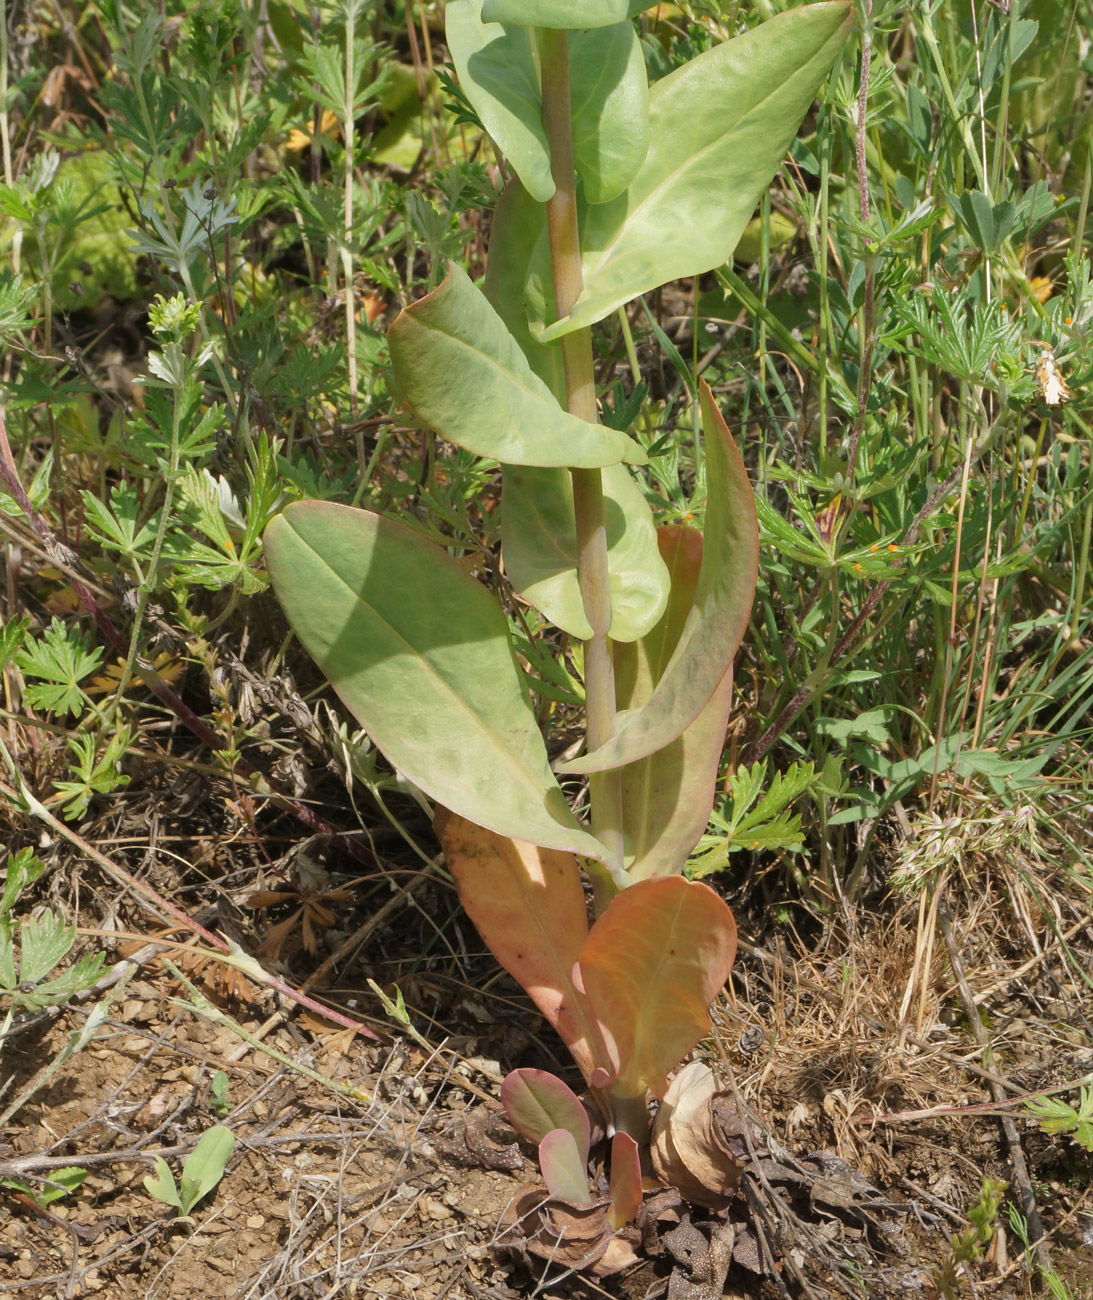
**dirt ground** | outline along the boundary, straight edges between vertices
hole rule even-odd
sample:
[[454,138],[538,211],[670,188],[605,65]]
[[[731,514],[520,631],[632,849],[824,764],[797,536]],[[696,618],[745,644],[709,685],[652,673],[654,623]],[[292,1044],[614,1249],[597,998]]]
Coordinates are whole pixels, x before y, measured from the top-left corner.
[[[81,1189],[43,1212],[10,1186],[0,1198],[0,1293],[35,1299],[100,1295],[121,1299],[406,1297],[427,1300],[540,1297],[895,1296],[938,1295],[930,1279],[988,1175],[1005,1181],[1013,1204],[1030,1194],[1042,1219],[1050,1264],[1079,1297],[1093,1295],[1093,1169],[1088,1151],[1042,1131],[1019,1104],[992,1111],[992,1084],[1007,1101],[1093,1073],[1093,1053],[1080,976],[1065,964],[1047,917],[1017,913],[1013,869],[979,862],[949,892],[948,938],[924,955],[918,905],[881,899],[866,926],[832,919],[807,935],[753,905],[763,891],[738,881],[740,933],[765,936],[762,945],[745,944],[703,1053],[757,1123],[752,1176],[724,1214],[677,1206],[644,1234],[635,1265],[604,1278],[528,1254],[502,1219],[523,1186],[538,1181],[532,1151],[508,1128],[496,1099],[502,1075],[516,1064],[567,1070],[561,1048],[519,989],[491,961],[442,878],[414,868],[366,873],[320,840],[267,857],[278,835],[229,821],[189,840],[162,827],[153,847],[127,845],[116,823],[95,844],[212,928],[261,953],[268,968],[370,1024],[383,1041],[352,1035],[217,962],[146,946],[155,931],[146,911],[64,843],[50,847],[52,902],[101,931],[82,942],[101,945],[127,978],[114,987],[106,1021],[88,1047],[65,1063],[0,1134],[0,1177],[42,1178],[63,1164],[90,1171]],[[230,1126],[237,1141],[222,1183],[183,1221],[143,1188],[157,1154],[176,1170],[201,1133],[218,1121]],[[52,1060],[88,1014],[88,1000],[23,1023],[8,1044],[9,1099]],[[1005,1214],[980,1262],[964,1270],[960,1294],[1017,1297],[1033,1293],[1038,1276]],[[414,1036],[384,1018],[368,980],[404,994]],[[725,1282],[703,1275],[706,1248],[713,1239],[734,1242]],[[697,1261],[666,1235],[683,1220],[702,1235]],[[973,1034],[960,1006],[959,982],[979,1000],[983,1033]],[[1068,928],[1070,953],[1089,948],[1089,913]],[[204,868],[179,875],[170,864],[204,852]],[[212,1077],[227,1073],[228,1091],[218,1104]]]

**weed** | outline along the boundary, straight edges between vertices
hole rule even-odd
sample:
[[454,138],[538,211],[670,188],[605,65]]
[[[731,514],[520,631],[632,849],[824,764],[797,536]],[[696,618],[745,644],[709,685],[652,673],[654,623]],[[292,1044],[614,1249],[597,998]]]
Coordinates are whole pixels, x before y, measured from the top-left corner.
[[196,1205],[217,1186],[223,1177],[236,1140],[230,1129],[217,1125],[205,1131],[184,1162],[180,1180],[177,1184],[173,1174],[163,1157],[157,1157],[155,1163],[156,1172],[143,1180],[149,1194],[166,1205],[175,1207],[182,1217],[188,1217]]

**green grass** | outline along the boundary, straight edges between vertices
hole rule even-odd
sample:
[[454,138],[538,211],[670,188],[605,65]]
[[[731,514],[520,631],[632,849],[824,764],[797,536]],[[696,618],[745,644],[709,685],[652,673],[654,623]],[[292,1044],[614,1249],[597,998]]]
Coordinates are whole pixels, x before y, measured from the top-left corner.
[[[1043,2],[998,9],[875,7],[841,61],[745,242],[751,258],[697,284],[680,316],[666,294],[598,331],[604,377],[649,385],[628,414],[654,455],[647,491],[665,519],[702,515],[705,484],[689,375],[701,368],[739,436],[761,501],[764,548],[760,590],[739,674],[742,719],[730,762],[811,760],[816,778],[797,801],[803,853],[825,877],[846,859],[855,820],[884,821],[894,803],[953,809],[970,788],[1007,802],[1061,789],[1074,800],[1089,786],[1081,749],[1091,727],[1089,394],[1093,286],[1083,253],[1090,189],[1089,67],[1080,60],[1077,7]],[[431,10],[427,30],[376,4],[328,5],[306,23],[282,0],[262,28],[243,5],[121,6],[71,10],[72,27],[41,16],[38,42],[74,71],[46,90],[41,61],[3,51],[12,97],[4,134],[3,234],[11,264],[0,280],[0,333],[10,351],[4,407],[14,469],[39,512],[38,545],[49,531],[80,554],[75,568],[36,572],[22,603],[31,619],[15,661],[38,720],[96,737],[69,760],[77,783],[120,759],[106,750],[117,714],[140,714],[138,665],[159,636],[199,676],[214,669],[264,589],[259,530],[286,499],[320,496],[393,512],[459,554],[496,549],[491,467],[403,425],[389,388],[383,329],[398,305],[433,287],[449,256],[481,272],[484,236],[503,171],[444,72],[442,27]],[[116,676],[92,689],[90,656],[57,682],[41,666],[58,634],[79,647],[72,571],[128,594],[110,615],[126,647]],[[641,23],[653,76],[757,15],[737,5]],[[104,339],[123,317],[135,324],[128,377],[108,371]],[[1048,351],[1072,395],[1063,405],[1044,404],[1036,366]],[[567,671],[561,661],[540,676],[564,719]],[[9,483],[5,531],[29,534]],[[48,630],[55,607],[70,630]],[[246,747],[245,725],[223,740]]]

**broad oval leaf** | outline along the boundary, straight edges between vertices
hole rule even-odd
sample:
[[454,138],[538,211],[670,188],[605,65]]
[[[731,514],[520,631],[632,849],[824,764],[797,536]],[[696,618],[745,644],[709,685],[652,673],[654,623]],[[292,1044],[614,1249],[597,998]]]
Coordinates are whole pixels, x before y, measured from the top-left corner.
[[[732,698],[731,666],[702,711],[680,736],[662,749],[620,769],[623,789],[625,862],[631,881],[682,871],[692,849],[705,831],[713,805],[719,764]],[[674,525],[658,528],[658,545],[671,578],[671,595],[663,617],[649,635],[630,645],[613,645],[618,709],[635,710],[647,702],[671,659],[693,603],[702,559],[702,533],[696,529]]]
[[601,1027],[618,1074],[611,1091],[618,1097],[641,1097],[647,1089],[660,1099],[668,1087],[667,1075],[709,1030],[708,1007],[730,974],[736,951],[736,926],[730,909],[712,889],[677,875],[639,882],[617,894],[594,924],[580,956],[579,973],[589,1004]]
[[[507,467],[503,475],[502,516],[501,528],[505,569],[517,592],[556,625],[582,641],[591,638],[577,579],[575,525],[571,476],[563,470]],[[660,619],[668,599],[669,576],[658,549],[656,532],[649,504],[624,465],[605,468],[602,475],[609,556],[612,618],[610,632],[613,641],[630,642],[647,633]]]
[[521,1067],[511,1072],[502,1083],[500,1097],[510,1121],[520,1134],[538,1145],[549,1132],[558,1129],[567,1129],[575,1139],[582,1168],[587,1164],[590,1145],[591,1127],[588,1113],[574,1092],[558,1077],[546,1071]]
[[631,22],[572,33],[570,41],[570,74],[574,160],[576,171],[582,182],[584,198],[591,204],[605,203],[623,192],[637,175],[649,148],[648,80],[639,38]]
[[405,401],[421,420],[446,439],[478,455],[513,464],[599,468],[625,460],[644,464],[647,458],[639,446],[622,433],[580,419],[564,410],[544,382],[535,375],[504,322],[462,269],[453,263],[445,280],[435,291],[402,311],[387,333],[395,379]]
[[513,167],[531,196],[542,203],[551,198],[556,188],[551,172],[550,152],[543,125],[539,71],[534,32],[531,27],[482,22],[480,0],[449,0],[446,10],[446,40],[463,89],[487,131]]
[[433,823],[464,908],[497,961],[522,986],[568,1046],[586,1079],[607,1060],[597,1026],[573,980],[573,970],[588,932],[583,887],[573,854],[543,849],[487,830],[439,806]]
[[499,22],[560,29],[596,28],[621,22],[635,16],[651,6],[651,0],[485,0],[482,10],[483,20],[488,23]]
[[603,859],[604,847],[576,821],[549,769],[546,752],[509,638],[505,616],[487,591],[438,548],[403,525],[363,510],[324,502],[302,502],[291,505],[268,525],[263,539],[274,590],[296,634],[352,712],[393,765],[432,798],[503,835],[517,834],[551,847]]
[[[609,203],[586,207],[581,220],[583,291],[569,316],[543,330],[544,342],[599,321],[620,305],[671,280],[702,273],[727,262],[851,28],[854,8],[840,1],[807,5],[779,14],[758,27],[695,58],[651,87],[649,101],[650,145],[644,163],[628,190]],[[543,321],[553,320],[552,301],[540,294],[537,306]]]
[[669,662],[646,705],[621,717],[618,734],[595,752],[562,766],[559,770],[587,772],[607,770],[637,761],[671,744],[698,717],[723,682],[745,632],[752,607],[758,571],[758,530],[754,497],[743,462],[705,381],[700,381],[700,396],[707,460],[708,499],[702,560],[691,609]]
[[592,1200],[588,1185],[587,1169],[580,1155],[574,1135],[569,1130],[559,1128],[548,1133],[539,1144],[539,1156],[540,1168],[549,1193],[553,1196],[578,1205],[589,1205]]

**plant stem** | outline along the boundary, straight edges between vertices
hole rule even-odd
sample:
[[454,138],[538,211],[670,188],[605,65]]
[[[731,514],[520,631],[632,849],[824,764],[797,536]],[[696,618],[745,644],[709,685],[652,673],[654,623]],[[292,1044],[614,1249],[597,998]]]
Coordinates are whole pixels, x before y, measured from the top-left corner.
[[[594,751],[616,734],[614,670],[609,637],[611,614],[608,560],[601,470],[573,469],[572,473],[579,582],[585,614],[593,634],[584,647],[587,748]],[[556,311],[559,318],[569,314],[583,287],[577,218],[568,61],[568,32],[546,28],[540,31],[543,119],[550,150],[556,192],[546,205]],[[566,334],[561,342],[569,412],[590,423],[598,422],[590,328]],[[622,860],[622,812],[621,777],[614,771],[591,778],[592,830],[618,860]],[[596,873],[597,907],[602,907],[601,881]]]
[[[355,293],[352,250],[355,131],[354,113],[357,72],[355,64],[355,22],[357,11],[357,0],[349,0],[346,9],[345,44],[345,95],[344,118],[345,164],[344,189],[344,226],[340,252],[344,278],[348,372],[351,416],[355,422],[358,418],[358,386],[355,320]],[[363,434],[357,433],[358,468],[364,469]]]

